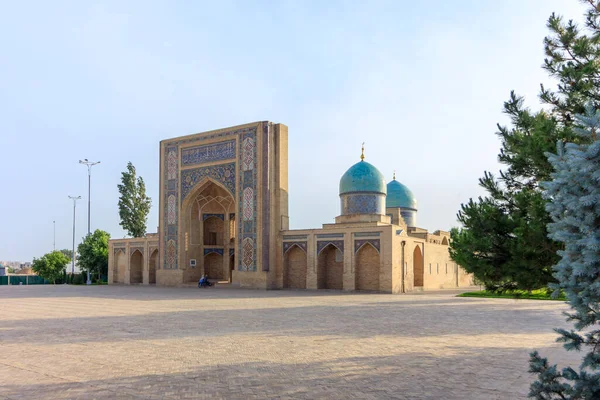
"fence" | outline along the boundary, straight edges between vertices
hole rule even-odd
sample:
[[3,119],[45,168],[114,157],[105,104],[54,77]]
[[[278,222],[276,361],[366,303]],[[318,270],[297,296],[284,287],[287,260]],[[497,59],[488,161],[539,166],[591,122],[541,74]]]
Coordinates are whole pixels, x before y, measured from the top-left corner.
[[0,276],[0,285],[32,285],[47,284],[51,283],[43,278],[36,275],[10,275],[6,276]]

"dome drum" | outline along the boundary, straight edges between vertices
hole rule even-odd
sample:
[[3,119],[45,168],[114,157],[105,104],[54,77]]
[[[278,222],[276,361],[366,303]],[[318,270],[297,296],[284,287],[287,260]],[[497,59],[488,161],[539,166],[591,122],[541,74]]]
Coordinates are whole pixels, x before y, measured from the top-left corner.
[[385,214],[385,195],[380,193],[368,193],[353,193],[343,194],[340,196],[342,215],[363,214],[378,214],[382,215]]

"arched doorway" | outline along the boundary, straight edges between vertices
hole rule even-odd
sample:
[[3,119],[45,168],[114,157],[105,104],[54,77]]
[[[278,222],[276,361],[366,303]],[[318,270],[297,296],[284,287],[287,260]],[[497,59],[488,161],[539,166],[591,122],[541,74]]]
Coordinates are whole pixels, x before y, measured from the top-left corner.
[[297,245],[293,245],[285,254],[285,259],[283,275],[283,284],[284,288],[306,289],[307,266],[307,259],[305,251]]
[[449,244],[447,238],[445,237],[444,236],[441,242],[442,245],[446,245],[447,246]]
[[143,283],[143,255],[139,250],[135,250],[130,259],[130,284],[138,284]]
[[211,216],[203,219],[203,230],[204,246],[224,246],[224,221],[220,218],[215,216]]
[[235,256],[233,253],[230,257],[229,264],[229,282],[232,283],[233,273],[233,272],[235,268]]
[[148,283],[151,284],[155,284],[156,282],[156,270],[158,267],[158,250],[153,250],[151,257],[150,255],[149,266],[149,279]]
[[113,283],[124,283],[125,279],[125,275],[127,266],[127,261],[126,256],[124,251],[119,250],[116,256],[115,265],[113,271]]
[[210,178],[203,178],[189,192],[182,204],[182,215],[186,216],[183,221],[183,227],[179,232],[181,244],[179,262],[183,270],[183,282],[197,282],[204,273],[211,279],[228,280],[230,275],[228,269],[229,260],[223,257],[229,257],[229,247],[234,245],[235,232],[231,232],[230,216],[235,214],[235,201],[226,182],[219,182]]
[[414,287],[423,287],[424,283],[424,261],[420,246],[421,245],[417,245],[413,252],[413,263],[414,283]]
[[343,253],[336,247],[332,244],[328,244],[320,253],[318,256],[317,277],[317,285],[318,289],[336,289],[340,290],[343,289]]
[[210,253],[205,256],[204,261],[204,272],[208,275],[209,279],[215,279],[222,280],[224,279],[223,262],[223,255],[216,253]]
[[356,290],[372,290],[374,291],[379,290],[379,281],[380,259],[379,252],[369,243],[365,243],[358,251],[356,255],[356,263],[355,286]]

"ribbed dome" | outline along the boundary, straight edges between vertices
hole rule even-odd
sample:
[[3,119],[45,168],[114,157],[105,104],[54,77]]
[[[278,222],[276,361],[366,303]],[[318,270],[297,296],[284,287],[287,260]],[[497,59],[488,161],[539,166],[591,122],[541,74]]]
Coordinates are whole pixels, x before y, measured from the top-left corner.
[[386,208],[406,208],[417,209],[417,202],[413,194],[406,186],[399,182],[394,179],[394,180],[388,183],[387,187]]
[[363,192],[369,192],[380,193],[385,195],[387,191],[386,187],[385,180],[382,174],[376,167],[369,163],[364,161],[360,161],[349,168],[340,180],[339,191],[340,195],[348,193]]

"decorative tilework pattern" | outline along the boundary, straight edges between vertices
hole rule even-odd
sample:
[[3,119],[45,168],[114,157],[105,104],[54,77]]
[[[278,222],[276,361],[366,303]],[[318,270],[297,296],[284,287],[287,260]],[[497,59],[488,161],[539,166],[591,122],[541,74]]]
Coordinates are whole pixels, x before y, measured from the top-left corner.
[[316,235],[318,239],[323,238],[323,239],[328,238],[342,238],[344,237],[344,233],[337,233],[333,234],[318,234]]
[[168,196],[167,203],[167,222],[169,225],[173,225],[176,223],[177,207],[175,195],[172,194]]
[[341,195],[341,203],[342,215],[361,214],[384,214],[385,208],[385,195],[374,193],[352,193],[352,194]]
[[378,237],[380,236],[380,232],[356,232],[352,234],[355,236],[353,237]]
[[168,151],[167,158],[167,180],[172,180],[177,179],[177,154],[176,149],[171,149]]
[[[242,196],[243,188],[252,187],[254,191],[254,215],[253,220],[238,224],[239,233],[238,249],[242,252],[242,242],[245,237],[252,238],[252,255],[251,269],[256,270],[256,243],[257,231],[256,220],[257,216],[256,209],[256,189],[257,181],[255,163],[257,151],[256,146],[256,139],[257,125],[234,130],[223,130],[200,136],[192,136],[177,140],[168,141],[165,145],[163,156],[163,169],[162,182],[164,193],[162,200],[163,221],[162,225],[163,241],[161,247],[165,268],[177,268],[178,238],[178,225],[170,225],[166,224],[167,216],[167,197],[172,194],[181,201],[185,195],[180,196],[179,189],[180,180],[178,159],[179,155],[179,146],[204,140],[237,138],[238,145],[237,158],[237,163],[239,170],[235,170],[235,164],[233,164],[233,175],[230,175],[231,183],[224,184],[237,199],[237,214],[242,213],[243,200]],[[242,169],[242,141],[247,138],[252,138],[247,144],[251,150],[248,154],[246,165],[253,168],[241,174],[236,173]],[[237,269],[242,270],[242,257],[240,255]],[[236,179],[239,186],[239,195],[236,190]],[[182,181],[181,186],[183,191],[186,184]],[[169,155],[171,155],[172,164],[169,164]],[[172,246],[167,245],[172,242]]]
[[305,242],[293,241],[295,242],[284,242],[283,245],[283,249],[284,255],[291,247],[296,246],[300,247],[306,254],[307,250],[307,242],[303,241]]
[[254,169],[255,151],[255,140],[253,136],[247,136],[243,139],[242,146],[242,171],[249,171]]
[[238,237],[239,241],[238,247],[241,253],[239,260],[239,270],[244,271],[256,271],[257,265],[257,214],[256,210],[257,206],[257,186],[258,182],[257,178],[256,157],[257,153],[256,140],[256,129],[250,129],[241,135],[240,148],[238,157],[238,161],[241,165],[242,172],[239,179],[239,191],[238,214],[242,215],[243,223],[238,224],[240,232]]
[[307,239],[308,235],[284,235],[283,238],[283,240],[290,240]]
[[323,249],[329,245],[330,244],[334,246],[338,249],[343,253],[344,251],[344,241],[342,240],[335,240],[333,241],[317,241],[317,255],[319,255]]
[[354,245],[355,254],[364,244],[369,243],[379,252],[380,250],[380,239],[362,239],[360,240],[355,240]]
[[218,218],[222,220],[224,220],[224,214],[220,214],[208,213],[206,214],[202,214],[203,221],[204,221],[209,218],[214,217]]
[[249,237],[243,238],[242,253],[242,271],[250,271],[255,269],[254,262],[254,250],[255,244],[253,239]]
[[163,184],[164,197],[161,201],[162,205],[163,218],[162,227],[163,231],[161,251],[162,252],[163,268],[177,268],[178,242],[178,227],[177,223],[178,209],[177,199],[179,199],[179,148],[177,143],[166,145],[163,155],[163,166],[164,172],[162,185]]
[[205,256],[211,253],[216,253],[222,255],[224,254],[224,250],[221,248],[204,248],[204,254]]
[[124,248],[118,247],[120,248],[115,248],[113,249],[115,257],[118,253],[118,252],[122,252],[122,253],[126,254],[126,249]]
[[254,190],[250,187],[245,187],[243,194],[243,221],[249,221],[253,220],[254,212],[254,206],[253,202],[254,196]]
[[234,159],[236,155],[235,140],[230,140],[228,141],[182,149],[182,165],[186,166],[225,160]]
[[118,243],[114,243],[113,246],[113,247],[117,248],[115,247],[125,247],[126,245],[126,243],[122,242],[116,242]]
[[175,240],[172,239],[167,242],[166,255],[166,268],[169,269],[173,269],[177,267],[177,252]]
[[185,198],[193,189],[196,185],[206,178],[210,178],[222,184],[229,190],[231,194],[235,197],[235,176],[236,176],[234,163],[230,163],[184,170],[181,173],[182,184],[181,182],[181,204]]
[[235,254],[235,250],[234,248],[230,248],[229,251],[229,256],[231,256]]

